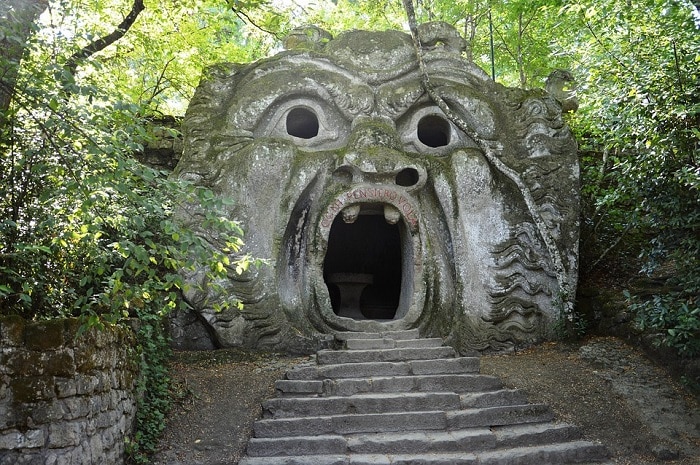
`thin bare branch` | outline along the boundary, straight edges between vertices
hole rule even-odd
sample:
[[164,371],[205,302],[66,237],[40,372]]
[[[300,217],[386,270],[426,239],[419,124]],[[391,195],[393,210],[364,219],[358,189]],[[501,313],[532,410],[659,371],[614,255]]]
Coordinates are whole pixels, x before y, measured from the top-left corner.
[[423,87],[434,102],[457,127],[474,140],[491,166],[504,175],[514,183],[522,195],[527,208],[550,256],[559,287],[562,309],[567,318],[573,318],[573,284],[570,280],[559,249],[553,236],[542,216],[530,190],[518,173],[503,162],[496,153],[497,147],[481,138],[462,118],[453,111],[436,91],[431,82],[423,58],[415,13],[412,0],[403,0],[422,78]]
[[129,13],[113,32],[92,42],[71,56],[65,64],[65,68],[71,75],[75,75],[78,66],[86,59],[107,47],[123,37],[135,22],[138,16],[145,8],[143,0],[135,0]]

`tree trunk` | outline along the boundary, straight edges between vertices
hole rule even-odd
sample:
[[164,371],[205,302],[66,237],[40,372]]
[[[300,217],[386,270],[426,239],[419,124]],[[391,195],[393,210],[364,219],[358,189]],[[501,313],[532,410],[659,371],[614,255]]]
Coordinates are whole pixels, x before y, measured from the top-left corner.
[[48,7],[48,0],[1,0],[0,5],[0,132],[7,124],[5,115],[13,96],[20,62],[24,53],[26,43],[32,32],[33,26],[41,14]]

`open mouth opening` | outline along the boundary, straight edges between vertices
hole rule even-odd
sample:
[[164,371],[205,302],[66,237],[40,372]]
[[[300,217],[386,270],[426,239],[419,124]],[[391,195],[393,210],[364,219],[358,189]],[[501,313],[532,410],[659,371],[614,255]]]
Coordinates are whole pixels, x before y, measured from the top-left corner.
[[409,281],[407,275],[410,246],[405,245],[406,232],[402,221],[387,216],[385,205],[377,203],[357,205],[358,211],[350,217],[346,215],[338,215],[334,220],[330,230],[323,271],[334,313],[339,316],[361,320],[365,319],[378,320],[393,320],[401,317],[402,296],[407,294],[408,289],[403,289]]

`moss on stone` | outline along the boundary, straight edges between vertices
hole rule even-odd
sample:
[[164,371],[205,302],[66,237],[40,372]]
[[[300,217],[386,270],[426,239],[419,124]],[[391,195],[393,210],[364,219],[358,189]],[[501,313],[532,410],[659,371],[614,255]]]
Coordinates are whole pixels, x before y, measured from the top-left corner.
[[63,348],[62,350],[54,352],[48,354],[44,362],[45,368],[45,372],[50,375],[57,376],[70,377],[75,374],[75,364],[72,351]]
[[54,398],[54,378],[51,376],[33,376],[29,377],[21,377],[11,380],[10,387],[13,393],[13,400],[15,404],[20,403],[33,403]]
[[48,320],[50,321],[35,322],[28,325],[25,330],[25,345],[30,350],[54,350],[63,347],[65,341],[63,331],[63,320]]
[[25,322],[25,320],[19,316],[15,315],[0,317],[0,345],[4,347],[13,347],[22,345],[23,341]]

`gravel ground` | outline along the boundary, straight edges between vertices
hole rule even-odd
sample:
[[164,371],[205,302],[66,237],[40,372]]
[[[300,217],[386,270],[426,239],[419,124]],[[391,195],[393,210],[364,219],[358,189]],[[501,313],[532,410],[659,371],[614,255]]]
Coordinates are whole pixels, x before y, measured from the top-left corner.
[[[482,356],[482,373],[499,375],[506,385],[526,391],[531,402],[550,404],[559,419],[579,425],[588,439],[601,441],[608,446],[617,464],[632,465],[672,464],[681,465],[700,465],[700,409],[697,398],[693,397],[639,351],[616,338],[593,338],[581,344],[546,343],[514,354]],[[154,465],[235,465],[242,455],[254,421],[261,415],[260,401],[275,395],[273,385],[291,366],[308,361],[307,357],[290,357],[278,354],[228,349],[209,352],[178,352],[173,358],[172,371],[179,400],[170,414],[158,455],[153,460]]]

